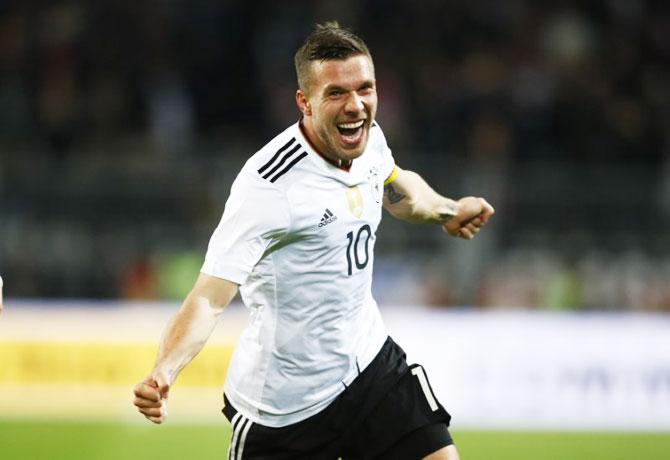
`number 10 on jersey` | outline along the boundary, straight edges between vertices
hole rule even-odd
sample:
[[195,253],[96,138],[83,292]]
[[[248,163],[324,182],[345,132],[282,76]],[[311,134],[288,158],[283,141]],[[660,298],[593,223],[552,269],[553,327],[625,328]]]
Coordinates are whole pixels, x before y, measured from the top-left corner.
[[[369,260],[369,251],[368,247],[371,234],[370,225],[366,224],[359,228],[355,236],[353,231],[347,234],[348,244],[346,253],[348,268],[348,275],[351,276],[353,272],[353,263],[358,270],[365,268]],[[362,238],[362,233],[366,233],[364,245],[364,260],[359,255],[359,244]]]

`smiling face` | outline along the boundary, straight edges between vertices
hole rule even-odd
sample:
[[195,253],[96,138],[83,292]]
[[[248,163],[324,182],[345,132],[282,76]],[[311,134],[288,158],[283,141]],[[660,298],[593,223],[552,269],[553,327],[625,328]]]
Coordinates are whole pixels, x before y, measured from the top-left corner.
[[377,98],[373,63],[369,56],[362,54],[343,59],[312,61],[307,91],[297,90],[296,101],[304,117],[303,124],[309,139],[322,154],[335,161],[340,160],[346,164],[363,154],[369,138],[369,130],[377,111]]

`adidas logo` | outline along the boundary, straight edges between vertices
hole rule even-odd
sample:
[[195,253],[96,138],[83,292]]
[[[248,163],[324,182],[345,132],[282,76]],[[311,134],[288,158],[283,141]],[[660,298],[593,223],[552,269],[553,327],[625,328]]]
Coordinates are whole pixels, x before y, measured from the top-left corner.
[[337,220],[337,216],[335,216],[327,207],[326,209],[323,216],[320,221],[318,227],[323,227]]

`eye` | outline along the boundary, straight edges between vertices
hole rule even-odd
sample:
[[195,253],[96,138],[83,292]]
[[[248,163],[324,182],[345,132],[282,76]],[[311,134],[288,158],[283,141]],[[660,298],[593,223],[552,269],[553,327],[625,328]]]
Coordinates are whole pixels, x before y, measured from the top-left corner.
[[331,90],[328,92],[328,96],[331,97],[336,98],[342,96],[343,92],[339,90]]

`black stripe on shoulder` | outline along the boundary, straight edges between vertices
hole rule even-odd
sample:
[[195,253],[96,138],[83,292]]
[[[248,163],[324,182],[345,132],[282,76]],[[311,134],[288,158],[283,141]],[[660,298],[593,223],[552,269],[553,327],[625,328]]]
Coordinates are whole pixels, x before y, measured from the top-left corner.
[[270,182],[274,183],[276,180],[289,171],[291,168],[305,157],[307,156],[307,152],[302,152],[302,153],[291,161],[284,169],[279,172],[271,179],[270,178]]
[[295,137],[293,137],[277,151],[269,161],[258,170],[258,173],[261,174],[278,158],[280,154],[290,147],[296,140]]
[[275,173],[278,169],[282,167],[287,160],[297,151],[301,148],[301,144],[296,144],[289,152],[285,154],[277,164],[268,172],[265,175],[261,176],[265,179],[268,179],[268,177]]

